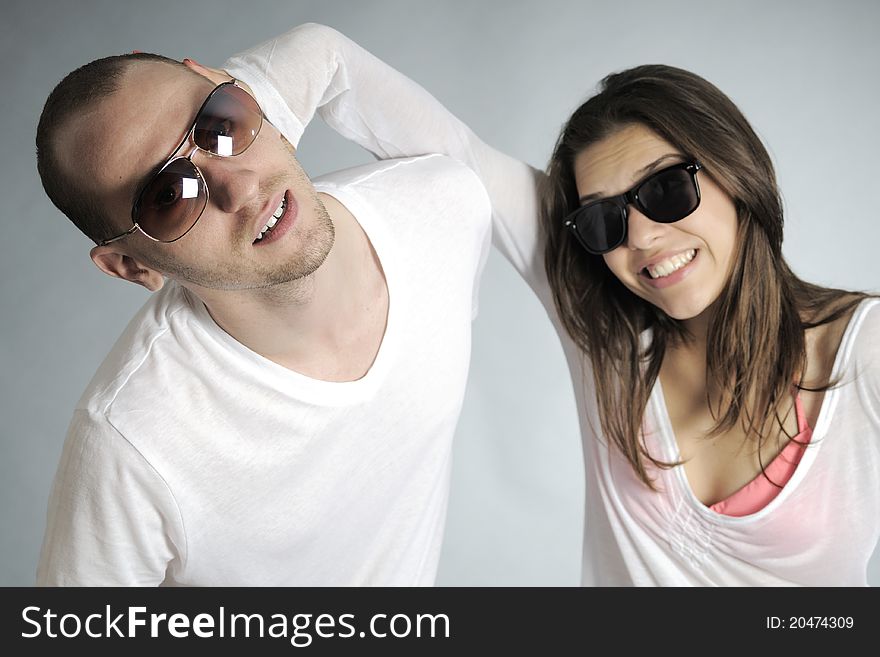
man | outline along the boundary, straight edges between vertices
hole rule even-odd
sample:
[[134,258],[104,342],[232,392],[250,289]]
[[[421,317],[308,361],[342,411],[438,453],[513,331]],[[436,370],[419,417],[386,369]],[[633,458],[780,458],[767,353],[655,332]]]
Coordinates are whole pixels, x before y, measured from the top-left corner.
[[471,170],[439,154],[384,162],[310,181],[298,164],[294,147],[312,113],[293,114],[293,98],[311,91],[264,78],[251,53],[226,67],[244,83],[221,71],[144,54],[96,60],[67,76],[48,99],[38,129],[38,167],[49,197],[95,244],[90,258],[106,273],[155,292],[115,345],[76,406],[53,487],[37,580],[47,585],[420,585],[434,582],[448,495],[451,442],[466,383],[476,283],[488,250],[490,209],[484,188]]

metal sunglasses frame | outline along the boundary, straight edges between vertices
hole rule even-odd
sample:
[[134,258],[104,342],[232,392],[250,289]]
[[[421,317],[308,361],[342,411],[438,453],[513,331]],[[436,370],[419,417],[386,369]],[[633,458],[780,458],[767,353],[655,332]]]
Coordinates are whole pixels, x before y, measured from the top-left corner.
[[[216,86],[208,95],[201,105],[184,137],[173,151],[171,155],[139,191],[131,211],[132,227],[125,232],[100,242],[98,246],[104,246],[127,237],[136,231],[140,231],[144,236],[156,242],[167,243],[173,243],[180,239],[190,232],[198,222],[208,204],[210,193],[205,177],[198,166],[191,159],[196,152],[201,150],[213,156],[226,157],[232,157],[236,155],[222,155],[218,153],[214,153],[197,145],[194,140],[194,132],[202,113],[209,102],[220,89],[230,85],[237,87],[250,96],[260,111],[260,123],[252,140],[238,155],[244,152],[254,143],[262,128],[265,117],[256,99],[233,78]],[[190,227],[179,236],[171,240],[162,240],[154,237],[145,231],[137,222],[136,217],[143,194],[155,178],[165,170],[171,164],[180,159],[185,159],[189,161],[205,190],[205,202],[197,217]],[[191,140],[193,148],[187,155],[179,155],[178,151]]]
[[[578,208],[567,216],[564,220],[564,225],[571,230],[582,247],[593,255],[601,255],[615,249],[626,241],[628,222],[628,214],[627,205],[632,204],[643,214],[650,219],[658,223],[675,223],[692,213],[699,207],[701,199],[701,192],[696,175],[704,166],[698,161],[691,161],[675,164],[664,168],[651,174],[636,184],[629,190],[619,195],[595,200]],[[696,204],[692,210],[685,215],[669,221],[661,221],[652,217],[650,212],[640,200],[638,192],[642,187],[653,179],[670,171],[679,169],[685,170],[690,174],[696,193]],[[577,229],[577,219],[579,215],[589,208],[604,203],[610,203],[618,207],[623,227],[621,239],[616,243],[604,250],[597,250],[588,246]]]

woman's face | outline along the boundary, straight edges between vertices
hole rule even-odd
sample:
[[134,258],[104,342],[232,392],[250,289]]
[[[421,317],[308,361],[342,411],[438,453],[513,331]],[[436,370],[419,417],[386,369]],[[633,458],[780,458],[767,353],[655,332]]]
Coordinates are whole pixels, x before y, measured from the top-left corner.
[[[657,223],[649,219],[632,205],[628,206],[627,238],[623,244],[602,257],[617,278],[635,294],[656,306],[675,319],[688,320],[700,316],[720,295],[728,279],[735,247],[738,223],[733,201],[712,179],[704,169],[697,174],[701,195],[699,207],[685,218],[670,224]],[[625,127],[580,152],[573,163],[579,197],[594,195],[599,198],[617,195],[629,190],[651,173],[685,160],[683,154],[648,128],[636,123]]]

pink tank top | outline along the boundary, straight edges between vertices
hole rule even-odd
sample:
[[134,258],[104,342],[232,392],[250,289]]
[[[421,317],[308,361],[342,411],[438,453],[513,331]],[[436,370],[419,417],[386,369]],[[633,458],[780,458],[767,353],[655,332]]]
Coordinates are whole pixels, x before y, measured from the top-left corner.
[[[712,505],[710,509],[720,514],[738,517],[753,514],[763,508],[775,498],[793,475],[806,447],[812,436],[812,428],[808,426],[799,395],[795,395],[795,405],[797,417],[798,433],[793,441],[789,442],[770,464],[765,467],[767,477],[760,472],[753,480],[727,498]],[[768,477],[779,486],[768,481]]]

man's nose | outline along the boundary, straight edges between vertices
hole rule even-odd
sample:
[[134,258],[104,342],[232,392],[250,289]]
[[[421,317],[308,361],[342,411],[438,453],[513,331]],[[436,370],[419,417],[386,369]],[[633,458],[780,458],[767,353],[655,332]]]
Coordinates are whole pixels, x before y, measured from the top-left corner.
[[199,152],[201,162],[197,163],[205,176],[210,196],[210,202],[224,213],[234,214],[251,204],[254,199],[259,196],[259,177],[257,172],[245,165],[243,160],[236,157],[221,157]]

